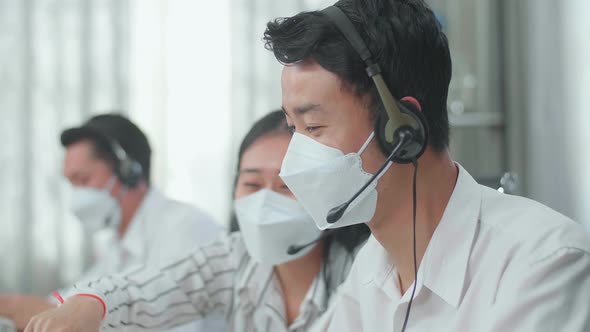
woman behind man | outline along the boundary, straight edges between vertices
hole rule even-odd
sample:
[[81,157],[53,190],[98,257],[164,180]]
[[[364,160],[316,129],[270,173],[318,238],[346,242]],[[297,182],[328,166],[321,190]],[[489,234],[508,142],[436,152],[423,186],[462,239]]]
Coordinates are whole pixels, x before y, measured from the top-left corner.
[[119,276],[103,277],[87,285],[77,285],[80,296],[73,296],[59,308],[37,316],[30,323],[25,331],[47,331],[65,327],[74,330],[98,330],[104,315],[102,327],[107,330],[161,330],[218,312],[224,313],[230,331],[306,331],[327,308],[330,296],[346,277],[355,254],[369,234],[365,224],[326,232],[319,241],[314,242],[320,234],[311,218],[295,200],[279,176],[280,167],[292,135],[281,111],[274,111],[261,119],[253,126],[241,144],[234,196],[235,211],[241,232],[235,232],[199,249],[188,256],[160,269],[152,270],[148,267],[140,267]]

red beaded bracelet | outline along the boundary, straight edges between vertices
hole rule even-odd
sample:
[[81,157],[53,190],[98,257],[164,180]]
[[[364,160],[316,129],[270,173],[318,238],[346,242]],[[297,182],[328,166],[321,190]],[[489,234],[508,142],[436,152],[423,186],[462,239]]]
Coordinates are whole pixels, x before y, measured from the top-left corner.
[[[76,296],[81,296],[93,298],[97,300],[101,303],[103,310],[103,314],[101,320],[105,319],[106,313],[106,304],[102,298],[96,295],[87,293],[81,293],[73,295]],[[52,296],[58,300],[61,305],[65,302],[62,296],[56,291],[51,294]]]

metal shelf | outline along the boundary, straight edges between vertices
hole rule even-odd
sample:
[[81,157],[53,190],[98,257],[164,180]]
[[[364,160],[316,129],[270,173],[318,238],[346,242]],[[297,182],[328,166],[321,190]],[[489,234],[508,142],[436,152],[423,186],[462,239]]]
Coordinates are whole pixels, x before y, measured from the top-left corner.
[[504,127],[504,118],[502,113],[498,112],[466,112],[462,114],[457,114],[449,113],[449,121],[452,127]]

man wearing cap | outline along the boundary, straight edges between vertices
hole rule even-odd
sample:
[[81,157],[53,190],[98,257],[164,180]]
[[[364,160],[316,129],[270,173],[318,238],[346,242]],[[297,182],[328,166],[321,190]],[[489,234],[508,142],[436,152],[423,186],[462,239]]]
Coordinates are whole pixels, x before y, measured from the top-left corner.
[[[222,230],[210,217],[192,206],[169,199],[150,184],[151,149],[145,134],[128,119],[118,114],[103,114],[92,118],[81,126],[65,130],[61,135],[61,143],[66,150],[64,165],[64,175],[72,185],[71,210],[79,219],[86,231],[93,232],[107,228],[112,229],[114,234],[112,241],[98,257],[90,269],[80,277],[80,281],[90,280],[100,276],[117,272],[139,265],[159,265],[212,239]],[[0,295],[0,316],[11,318],[19,329],[24,329],[29,319],[36,314],[50,308],[56,304],[45,298],[25,295]]]

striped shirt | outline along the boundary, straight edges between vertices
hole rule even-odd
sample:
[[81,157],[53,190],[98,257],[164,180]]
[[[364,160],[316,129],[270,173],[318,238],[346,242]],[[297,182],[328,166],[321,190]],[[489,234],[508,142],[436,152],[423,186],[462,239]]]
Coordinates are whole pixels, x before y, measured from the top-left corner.
[[228,331],[287,331],[294,332],[307,331],[328,306],[328,298],[346,278],[354,257],[334,241],[330,248],[328,262],[323,262],[321,270],[310,287],[300,307],[299,315],[288,327],[281,288],[272,266],[257,263],[251,258],[239,233],[222,236],[216,241],[169,265],[156,269],[145,266],[138,267],[116,276],[106,276],[89,283],[74,285],[75,293],[91,293],[99,296],[106,302],[107,312],[101,330],[156,331],[172,327],[213,314],[226,316]]

